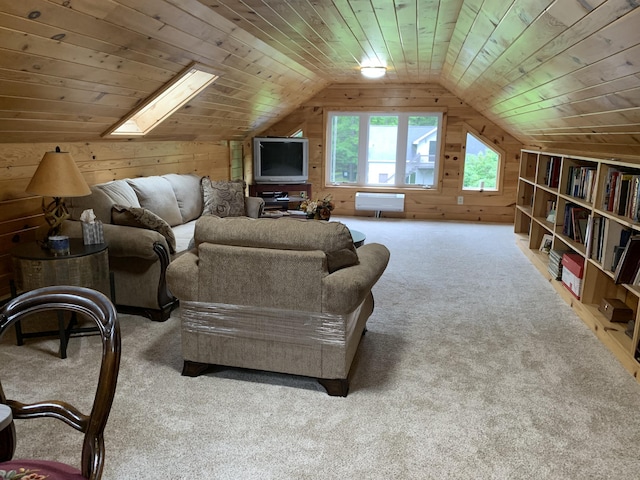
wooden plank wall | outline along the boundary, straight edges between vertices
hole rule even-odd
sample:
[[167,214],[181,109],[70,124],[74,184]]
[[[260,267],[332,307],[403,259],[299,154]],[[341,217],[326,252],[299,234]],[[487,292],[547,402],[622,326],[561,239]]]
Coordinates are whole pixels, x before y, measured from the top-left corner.
[[[523,145],[444,88],[438,85],[413,84],[386,86],[353,84],[328,87],[284,119],[263,133],[267,135],[286,135],[301,127],[310,141],[310,181],[313,185],[314,196],[319,198],[330,193],[337,202],[336,215],[371,215],[371,212],[356,212],[355,207],[355,193],[361,191],[406,192],[404,213],[385,213],[384,216],[423,219],[435,219],[509,223],[513,223],[520,150]],[[378,109],[446,110],[446,130],[444,136],[445,143],[440,185],[439,189],[427,190],[420,188],[410,189],[343,187],[324,186],[324,158],[325,112],[334,109],[360,110],[365,108]],[[503,165],[503,189],[498,192],[462,192],[463,136],[463,129],[465,124],[480,132],[487,141],[502,148],[507,153]],[[464,205],[457,205],[458,195],[464,195]],[[251,148],[248,139],[244,148]]]
[[[200,142],[97,142],[59,144],[62,151],[69,151],[89,184],[102,183],[117,179],[172,173],[187,173],[194,172],[217,179],[229,179],[230,148],[227,142],[204,143]],[[41,197],[28,195],[25,190],[44,153],[55,149],[56,145],[47,143],[25,144],[4,144],[0,152],[0,237],[0,299],[9,294],[9,281],[12,277],[10,250],[19,243],[41,239],[44,235]]]

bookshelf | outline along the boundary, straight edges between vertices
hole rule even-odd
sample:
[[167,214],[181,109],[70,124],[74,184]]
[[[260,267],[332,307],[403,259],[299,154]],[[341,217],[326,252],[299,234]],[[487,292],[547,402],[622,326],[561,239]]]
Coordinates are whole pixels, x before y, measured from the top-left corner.
[[[630,236],[640,235],[640,165],[611,159],[590,158],[526,150],[522,150],[521,154],[514,228],[518,245],[529,259],[550,282],[562,297],[635,378],[640,382],[640,356],[637,352],[640,338],[640,274],[636,275],[633,284],[623,284],[616,281],[616,263],[620,259]],[[539,249],[542,241],[552,236],[552,249],[577,254],[585,261],[579,295],[575,295],[549,271],[549,255]],[[632,309],[635,323],[630,325],[625,322],[611,322],[598,308],[604,298],[617,298]]]

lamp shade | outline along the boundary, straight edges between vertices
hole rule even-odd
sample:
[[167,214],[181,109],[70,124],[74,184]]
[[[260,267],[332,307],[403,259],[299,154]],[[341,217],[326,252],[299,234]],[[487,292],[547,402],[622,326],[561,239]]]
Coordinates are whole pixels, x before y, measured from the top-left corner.
[[89,195],[91,191],[80,171],[69,153],[60,151],[58,146],[55,151],[46,152],[25,191],[32,194],[53,197],[76,197]]

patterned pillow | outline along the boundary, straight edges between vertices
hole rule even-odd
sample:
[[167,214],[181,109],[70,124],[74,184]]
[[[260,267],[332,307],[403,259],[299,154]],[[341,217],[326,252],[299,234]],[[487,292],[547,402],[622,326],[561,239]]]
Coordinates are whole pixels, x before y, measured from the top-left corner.
[[149,210],[139,207],[128,207],[120,205],[114,205],[112,208],[112,223],[116,225],[130,226],[134,227],[147,229],[156,231],[165,237],[171,253],[175,253],[176,245],[176,241],[174,233],[169,224],[160,217]]
[[245,215],[244,185],[244,181],[213,181],[208,177],[203,177],[201,184],[204,205],[202,215],[215,215],[221,217],[236,217]]

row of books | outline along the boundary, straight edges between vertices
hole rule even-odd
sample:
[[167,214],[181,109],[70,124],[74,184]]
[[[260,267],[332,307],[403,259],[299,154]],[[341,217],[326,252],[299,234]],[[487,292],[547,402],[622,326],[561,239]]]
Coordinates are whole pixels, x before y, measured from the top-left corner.
[[605,178],[602,209],[631,219],[635,222],[639,221],[640,217],[640,175],[627,173],[610,167]]
[[621,283],[635,285],[640,285],[640,235],[634,235],[629,238],[617,264],[614,275],[614,279],[615,283]]
[[596,172],[596,168],[592,167],[576,166],[570,166],[568,170],[567,189],[566,194],[577,198],[583,199],[592,204],[595,190]]
[[561,164],[562,163],[561,158],[557,157],[550,157],[547,163],[545,172],[544,183],[547,187],[558,188],[559,183]]
[[623,252],[631,235],[631,230],[625,227],[617,222],[606,217],[594,216],[589,222],[589,242],[587,245],[587,255],[602,265],[602,268],[614,272],[616,269]]
[[568,253],[570,250],[562,250],[552,249],[549,253],[549,257],[548,270],[554,279],[559,280],[562,278],[562,257],[564,253]]
[[574,203],[566,203],[564,211],[564,220],[562,234],[581,244],[586,244],[588,239],[587,230],[590,214],[589,210]]

